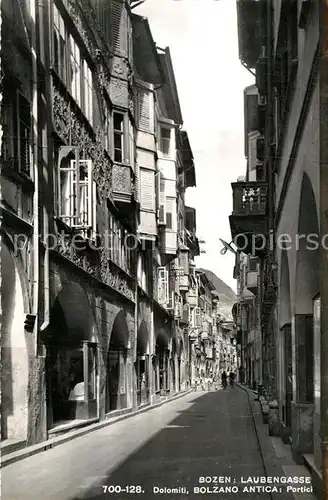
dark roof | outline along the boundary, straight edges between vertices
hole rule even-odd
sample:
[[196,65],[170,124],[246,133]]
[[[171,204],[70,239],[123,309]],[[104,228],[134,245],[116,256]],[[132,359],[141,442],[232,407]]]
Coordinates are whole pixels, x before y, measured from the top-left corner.
[[156,47],[156,45],[153,39],[147,18],[133,14],[131,16],[133,32],[133,42],[134,64],[137,75],[144,81],[153,84],[163,84],[165,81],[165,77],[162,65]]
[[162,90],[168,114],[168,118],[172,119],[176,124],[181,125],[183,124],[183,120],[180,105],[174,71],[170,51],[168,47],[164,49],[157,48],[162,67],[163,72],[165,76],[165,83]]
[[196,186],[196,179],[195,170],[194,159],[189,140],[188,134],[186,131],[180,130],[181,144],[181,152],[185,174],[186,187],[192,187]]
[[264,36],[264,29],[267,27],[263,24],[265,19],[264,15],[266,2],[262,2],[261,0],[237,0],[237,12],[238,32],[239,56],[242,62],[250,68],[255,69],[258,58],[260,57],[262,45],[262,39]]

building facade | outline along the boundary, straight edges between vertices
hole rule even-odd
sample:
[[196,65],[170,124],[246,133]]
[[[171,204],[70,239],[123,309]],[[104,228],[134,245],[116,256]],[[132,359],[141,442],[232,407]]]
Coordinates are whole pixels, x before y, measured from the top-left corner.
[[184,206],[185,189],[196,184],[193,157],[187,133],[182,128],[183,123],[169,49],[158,49],[152,38],[147,19],[135,15],[127,1],[114,0],[104,3],[99,0],[18,2],[2,1],[2,50],[3,72],[1,109],[3,129],[1,156],[2,162],[2,278],[3,294],[2,407],[1,432],[3,444],[30,445],[79,427],[135,409],[188,389],[191,383],[190,318],[183,312],[195,285],[191,262],[199,253],[194,209]]
[[270,402],[275,399],[279,406],[280,435],[286,443],[290,443],[296,460],[306,460],[310,465],[318,492],[321,479],[326,470],[322,465],[322,457],[327,457],[327,423],[324,416],[326,400],[323,384],[325,367],[320,359],[326,346],[324,335],[326,324],[319,319],[322,312],[321,297],[325,296],[324,277],[319,274],[320,259],[324,261],[326,251],[319,246],[324,236],[320,194],[325,192],[325,179],[322,174],[325,150],[321,145],[326,139],[322,136],[324,113],[322,90],[326,82],[322,40],[320,42],[320,28],[327,25],[320,3],[297,0],[289,2],[262,2],[237,0],[239,51],[242,64],[254,74],[255,84],[245,89],[245,155],[247,159],[246,177],[233,185],[233,212],[230,218],[232,236],[238,248],[235,273],[240,283],[239,294],[240,302],[234,313],[238,325],[243,379],[245,383],[259,387]]

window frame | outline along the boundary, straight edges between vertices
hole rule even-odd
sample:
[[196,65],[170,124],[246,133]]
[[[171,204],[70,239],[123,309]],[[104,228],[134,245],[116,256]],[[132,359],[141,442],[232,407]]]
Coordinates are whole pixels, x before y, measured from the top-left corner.
[[[159,149],[162,155],[166,157],[167,157],[171,156],[172,140],[172,128],[169,127],[164,125],[165,124],[160,124],[159,131]],[[169,132],[169,136],[165,138],[162,134],[162,131],[164,131],[164,130]],[[165,151],[163,146],[166,142],[167,140],[168,142],[168,147],[167,152]],[[165,141],[164,143],[162,142]]]
[[[69,227],[83,232],[83,236],[88,238],[95,239],[96,235],[97,215],[97,185],[92,175],[93,168],[93,164],[92,160],[86,159],[73,160],[68,157],[64,157],[58,166],[57,179],[57,193],[58,217]],[[86,175],[81,180],[81,167],[84,168]],[[81,221],[82,213],[84,214],[84,219]],[[68,194],[64,195],[65,188]]]
[[[64,85],[91,125],[93,127],[93,116],[94,112],[93,97],[93,72],[90,57],[86,57],[85,52],[85,48],[70,28],[68,27],[60,8],[53,1],[52,14],[52,67],[55,72]],[[58,61],[56,65],[56,44],[60,42],[60,38],[64,41],[63,45],[63,53],[60,53],[60,43],[57,48],[57,57]],[[78,69],[74,78],[74,67]],[[56,42],[56,32],[59,40]],[[59,20],[58,26],[55,20]],[[63,59],[61,65],[59,59]],[[64,67],[60,72],[60,67]]]

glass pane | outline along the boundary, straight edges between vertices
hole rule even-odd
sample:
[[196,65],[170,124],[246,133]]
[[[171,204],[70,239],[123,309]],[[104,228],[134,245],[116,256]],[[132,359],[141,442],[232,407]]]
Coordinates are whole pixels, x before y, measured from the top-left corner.
[[88,346],[88,379],[89,377],[88,384],[88,398],[91,399],[95,399],[96,397],[96,350],[94,346]]
[[83,360],[83,351],[79,349],[66,351],[59,351],[57,364],[59,375],[60,383],[59,385],[62,392],[62,396],[67,397],[68,401],[84,400],[84,383]]
[[114,113],[113,117],[114,125],[114,130],[123,132],[123,115],[119,113]]

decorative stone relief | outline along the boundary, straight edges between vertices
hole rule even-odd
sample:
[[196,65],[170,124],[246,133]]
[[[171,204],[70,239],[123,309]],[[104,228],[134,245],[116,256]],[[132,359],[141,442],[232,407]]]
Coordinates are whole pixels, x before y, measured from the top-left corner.
[[131,194],[132,190],[131,181],[131,171],[130,167],[125,166],[121,165],[113,165],[113,192],[117,192],[122,193]]
[[71,108],[71,104],[54,85],[53,92],[54,97],[53,104],[53,113],[54,125],[57,133],[66,144],[79,145],[93,162],[93,177],[97,183],[100,195],[104,198],[110,198],[112,189],[112,174],[111,163],[106,154],[100,140],[91,138],[86,126],[77,116]]
[[118,268],[114,269],[114,265],[113,267],[103,253],[101,256],[100,270],[100,274],[101,280],[109,286],[113,288],[124,295],[133,302],[134,300],[134,291],[132,287],[134,285],[128,283],[128,279],[123,271]]
[[78,252],[74,245],[72,243],[73,236],[62,231],[57,235],[57,251],[63,256],[88,273],[95,278],[101,281],[123,295],[130,300],[134,302],[134,295],[133,280],[117,267],[112,265],[104,253],[100,251],[93,262],[87,252],[83,251]]
[[107,91],[114,105],[121,106],[127,108],[129,102],[128,89],[128,85],[126,81],[120,80],[113,77],[109,83],[109,89],[107,86]]

